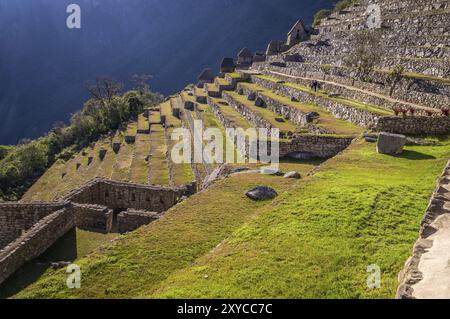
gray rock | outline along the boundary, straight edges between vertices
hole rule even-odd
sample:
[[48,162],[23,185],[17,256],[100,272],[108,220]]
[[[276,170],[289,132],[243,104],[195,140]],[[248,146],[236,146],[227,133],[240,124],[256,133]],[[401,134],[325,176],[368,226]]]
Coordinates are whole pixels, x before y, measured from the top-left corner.
[[340,96],[340,94],[338,93],[331,92],[327,94],[329,95],[328,96],[332,98],[335,98]]
[[50,264],[53,269],[58,269],[69,266],[70,264],[71,266],[71,262],[51,262]]
[[301,176],[299,172],[293,171],[291,172],[289,172],[284,175],[284,178],[299,179],[301,178]]
[[378,153],[392,155],[397,155],[401,154],[406,143],[406,137],[403,135],[381,132],[378,139],[377,149]]
[[378,141],[378,136],[375,134],[371,134],[368,133],[364,134],[364,137],[366,142],[370,142],[373,143]]
[[278,194],[273,188],[265,186],[257,186],[251,190],[246,193],[246,196],[253,200],[265,200],[272,199],[278,196]]

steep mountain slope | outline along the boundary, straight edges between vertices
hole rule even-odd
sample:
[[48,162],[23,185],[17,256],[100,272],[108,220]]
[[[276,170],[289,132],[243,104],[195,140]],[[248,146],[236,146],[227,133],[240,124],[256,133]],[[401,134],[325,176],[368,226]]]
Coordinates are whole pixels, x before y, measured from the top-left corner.
[[8,31],[0,33],[0,86],[0,111],[3,115],[0,124],[0,143],[14,143],[22,138],[39,136],[49,129],[54,122],[68,119],[69,114],[81,108],[81,103],[87,99],[83,84],[99,75],[110,75],[125,82],[135,73],[148,73],[154,75],[154,89],[166,93],[175,92],[194,80],[201,68],[218,65],[223,55],[235,55],[240,48],[247,46],[253,50],[264,49],[270,39],[283,37],[291,25],[300,17],[310,23],[312,14],[320,8],[332,4],[329,0],[315,1],[311,0],[299,1],[286,0],[274,2],[265,0],[239,1],[235,0],[217,1],[178,1],[110,0],[102,2],[83,0],[76,2],[82,7],[82,30],[70,30],[65,27],[66,7],[72,1],[32,0],[7,1],[0,0],[0,28]]

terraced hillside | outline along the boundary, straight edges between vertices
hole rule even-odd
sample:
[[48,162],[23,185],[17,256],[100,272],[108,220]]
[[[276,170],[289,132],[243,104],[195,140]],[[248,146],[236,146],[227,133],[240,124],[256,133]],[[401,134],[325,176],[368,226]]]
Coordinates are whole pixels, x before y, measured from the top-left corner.
[[[187,86],[182,92],[168,98],[157,108],[148,110],[123,130],[102,139],[67,162],[58,162],[31,188],[21,201],[55,200],[96,177],[147,185],[180,186],[196,180],[199,193],[178,202],[157,220],[77,259],[83,273],[82,289],[65,289],[65,270],[49,270],[15,296],[19,298],[136,298],[390,298],[395,297],[400,273],[417,237],[421,221],[438,177],[450,157],[450,119],[446,107],[450,98],[450,82],[444,68],[447,62],[446,41],[440,36],[449,34],[448,24],[441,22],[449,15],[447,2],[435,0],[429,2],[380,0],[374,2],[381,8],[382,28],[367,28],[366,2],[333,13],[321,21],[311,39],[276,53],[271,52],[247,69],[219,75],[207,83]],[[262,174],[256,170],[265,163],[235,163],[244,153],[233,140],[223,140],[223,151],[232,154],[235,161],[230,167],[231,174],[206,185],[221,165],[212,154],[193,148],[192,158],[202,158],[192,164],[174,164],[171,151],[176,143],[172,136],[178,128],[185,128],[193,141],[197,138],[206,147],[201,131],[212,127],[227,137],[229,129],[276,128],[281,135],[268,141],[279,143],[281,161],[280,168],[283,172],[298,171],[302,179],[289,179],[282,176]],[[358,34],[370,33],[383,40],[379,47],[385,54],[371,74],[371,80],[357,78],[345,61],[352,52],[347,48],[357,46]],[[376,143],[380,132],[405,134],[407,144],[399,155],[379,154]],[[248,190],[258,185],[271,186],[279,195],[275,200],[253,201],[244,195]],[[374,265],[381,270],[381,286],[371,290],[367,285],[368,267]],[[418,39],[419,34],[425,34],[434,48]],[[404,71],[393,75],[400,65]]]

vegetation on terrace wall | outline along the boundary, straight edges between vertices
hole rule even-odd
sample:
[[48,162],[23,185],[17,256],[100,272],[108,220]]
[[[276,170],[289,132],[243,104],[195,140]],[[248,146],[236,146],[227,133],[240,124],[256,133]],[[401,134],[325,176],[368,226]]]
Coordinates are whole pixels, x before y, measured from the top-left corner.
[[345,9],[351,6],[360,2],[359,0],[342,0],[338,2],[337,2],[333,10],[325,9],[323,9],[317,12],[314,17],[313,26],[316,26],[320,24],[321,20],[327,17],[334,12],[337,12]]
[[79,150],[111,131],[120,128],[122,124],[134,118],[146,108],[158,104],[162,98],[160,94],[149,91],[145,92],[129,91],[121,96],[117,95],[106,101],[101,102],[93,98],[86,102],[82,111],[75,113],[72,117],[68,126],[61,123],[57,124],[47,135],[32,141],[24,141],[13,147],[0,147],[0,201],[17,201],[35,181],[58,159],[68,160]]

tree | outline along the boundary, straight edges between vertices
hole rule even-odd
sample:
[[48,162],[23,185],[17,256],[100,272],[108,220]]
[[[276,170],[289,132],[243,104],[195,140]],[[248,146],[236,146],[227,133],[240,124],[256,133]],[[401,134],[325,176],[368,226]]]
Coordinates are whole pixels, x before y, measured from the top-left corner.
[[86,88],[89,92],[94,100],[99,101],[103,106],[107,101],[111,101],[113,97],[118,95],[122,89],[123,85],[121,83],[115,82],[111,79],[107,77],[98,77],[94,83],[86,83]]
[[370,77],[374,69],[381,62],[381,53],[379,39],[375,33],[370,31],[366,31],[357,34],[354,39],[354,48],[344,60],[346,66],[354,70],[354,78],[367,82],[370,81]]
[[404,75],[404,67],[400,65],[396,65],[393,70],[390,71],[389,77],[391,81],[391,86],[389,95],[392,96],[393,92],[394,93],[396,85],[400,82]]

